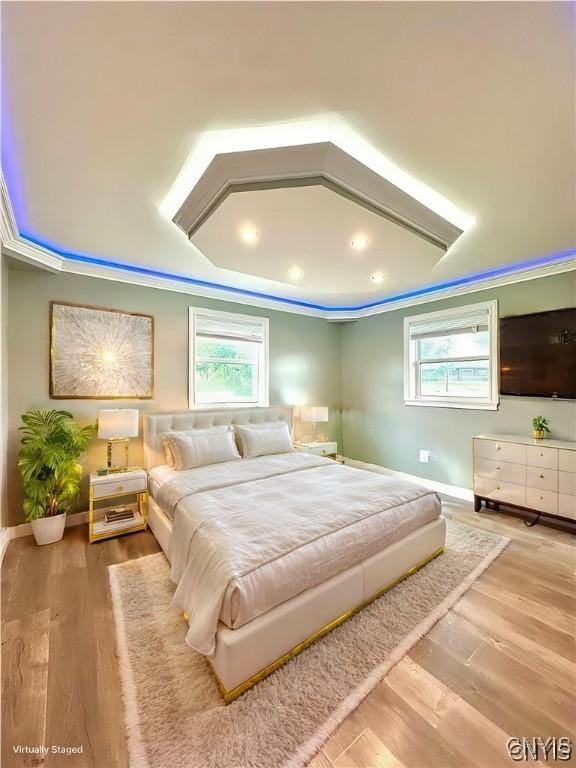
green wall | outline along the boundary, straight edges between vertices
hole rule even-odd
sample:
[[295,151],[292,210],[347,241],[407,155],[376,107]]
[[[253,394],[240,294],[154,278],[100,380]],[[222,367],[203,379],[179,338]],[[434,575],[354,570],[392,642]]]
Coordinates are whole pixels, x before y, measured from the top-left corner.
[[[339,406],[340,402],[340,330],[338,326],[319,319],[231,303],[111,281],[66,274],[52,274],[35,269],[10,268],[8,272],[8,464],[7,483],[9,498],[4,525],[22,523],[20,484],[16,464],[19,442],[17,430],[21,413],[29,408],[65,408],[71,410],[83,424],[95,420],[99,408],[136,406],[142,411],[187,409],[188,357],[188,306],[198,306],[270,317],[270,404],[323,404],[331,407],[331,421],[326,430],[326,435],[341,442]],[[151,401],[113,401],[49,400],[49,302],[56,300],[149,313],[155,316],[155,399]],[[86,472],[105,463],[105,443],[95,440],[84,462]],[[142,462],[141,446],[138,441],[132,441],[130,460],[134,465]],[[85,477],[83,493],[77,509],[87,509],[87,477]]]
[[[331,421],[326,430],[327,436],[339,441],[340,450],[349,457],[458,486],[471,487],[472,435],[482,432],[529,434],[532,415],[547,415],[555,437],[576,440],[576,403],[541,399],[504,397],[497,412],[409,406],[403,404],[403,322],[404,316],[498,298],[500,315],[511,315],[576,305],[576,272],[567,273],[385,313],[349,323],[329,323],[323,320],[111,281],[66,274],[52,274],[35,269],[10,268],[7,275],[8,313],[8,460],[7,483],[9,503],[2,519],[5,526],[22,522],[20,485],[16,465],[20,414],[28,408],[68,408],[84,423],[95,419],[99,408],[130,406],[145,411],[187,409],[188,362],[187,309],[192,305],[270,317],[270,404],[325,404],[331,406]],[[153,401],[106,401],[50,400],[48,392],[49,347],[49,303],[52,299],[149,313],[155,316],[156,393]],[[84,462],[86,472],[105,463],[105,444],[95,440]],[[135,464],[142,462],[141,445],[133,440],[130,459]],[[432,458],[429,464],[418,463],[419,449],[431,450]],[[87,509],[86,478],[78,509]]]
[[[482,432],[530,434],[532,416],[542,414],[550,419],[553,436],[559,439],[576,440],[576,403],[538,398],[502,397],[498,411],[486,411],[414,406],[405,406],[403,400],[403,321],[406,316],[498,298],[500,316],[521,314],[576,305],[576,271],[523,282],[496,289],[477,292],[450,299],[372,316],[343,326],[341,351],[343,452],[350,457],[438,481],[469,488],[472,484],[472,436]],[[418,463],[419,449],[431,450],[432,455],[430,464]]]
[[1,321],[0,328],[0,526],[4,525],[4,522],[8,515],[8,503],[6,478],[7,468],[7,436],[8,414],[8,378],[7,374],[8,348],[8,260],[4,254],[0,252],[0,317]]

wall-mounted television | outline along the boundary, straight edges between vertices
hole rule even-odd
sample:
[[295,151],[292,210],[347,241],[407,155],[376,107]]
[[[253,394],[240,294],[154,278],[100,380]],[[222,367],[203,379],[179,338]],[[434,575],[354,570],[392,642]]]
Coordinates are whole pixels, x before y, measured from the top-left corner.
[[518,316],[500,318],[500,394],[505,395],[512,395],[566,399],[576,399],[576,308],[571,308]]

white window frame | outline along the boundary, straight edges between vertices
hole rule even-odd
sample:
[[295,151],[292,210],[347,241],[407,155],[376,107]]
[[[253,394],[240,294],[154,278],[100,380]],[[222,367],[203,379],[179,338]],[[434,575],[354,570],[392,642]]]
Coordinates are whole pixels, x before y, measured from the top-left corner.
[[[199,307],[189,307],[189,360],[188,383],[188,400],[190,409],[247,408],[269,405],[269,319],[264,317],[206,309]],[[209,315],[216,319],[220,318],[224,321],[232,319],[239,320],[244,320],[262,325],[263,339],[260,349],[258,361],[258,384],[257,401],[224,403],[220,402],[196,402],[195,364],[196,360],[196,314]]]
[[[499,405],[499,366],[498,305],[497,300],[493,300],[407,317],[404,320],[404,405],[415,406],[442,407],[481,410],[497,410]],[[464,315],[483,310],[487,311],[489,334],[489,349],[488,353],[490,394],[488,398],[432,396],[428,395],[422,396],[419,392],[420,378],[418,374],[419,365],[423,362],[417,358],[417,341],[411,340],[411,328],[415,325],[428,321],[436,323],[445,318],[452,321],[460,315]],[[462,358],[446,358],[446,362],[458,362]]]

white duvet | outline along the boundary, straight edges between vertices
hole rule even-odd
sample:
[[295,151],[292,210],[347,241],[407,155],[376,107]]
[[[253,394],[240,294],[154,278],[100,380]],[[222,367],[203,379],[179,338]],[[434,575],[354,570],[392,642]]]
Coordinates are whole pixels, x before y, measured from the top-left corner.
[[172,576],[177,586],[173,602],[189,615],[188,645],[206,655],[213,655],[218,621],[222,619],[229,627],[239,627],[275,606],[356,564],[440,515],[440,502],[433,492],[395,479],[337,464],[331,460],[300,453],[291,453],[210,466],[182,473],[162,486],[157,495],[157,502],[174,516],[171,546]]

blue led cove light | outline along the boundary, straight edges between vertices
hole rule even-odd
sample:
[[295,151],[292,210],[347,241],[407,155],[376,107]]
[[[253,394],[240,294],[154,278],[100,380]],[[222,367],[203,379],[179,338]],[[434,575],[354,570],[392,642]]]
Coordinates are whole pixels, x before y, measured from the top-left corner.
[[26,232],[20,232],[20,237],[33,244],[51,251],[68,261],[102,267],[144,276],[168,280],[201,288],[216,290],[236,295],[330,313],[353,312],[384,306],[405,300],[412,299],[467,285],[471,285],[526,270],[566,261],[571,257],[576,259],[576,250],[570,249],[549,254],[533,259],[493,268],[443,282],[433,284],[411,291],[394,294],[385,298],[362,304],[338,306],[317,304],[312,302],[269,294],[212,282],[129,263],[104,259],[86,254],[70,252]]
[[571,257],[576,259],[576,249],[566,250],[545,255],[534,259],[498,267],[451,280],[433,284],[411,291],[400,293],[362,304],[338,306],[318,304],[310,301],[278,296],[203,280],[130,263],[96,257],[89,254],[67,251],[57,244],[20,229],[20,223],[26,222],[27,214],[22,186],[18,172],[17,160],[21,155],[16,137],[11,129],[11,121],[7,119],[10,106],[6,88],[2,94],[3,129],[2,142],[2,161],[3,171],[20,237],[30,243],[52,252],[69,262],[91,265],[141,276],[168,280],[178,283],[249,298],[270,301],[278,304],[320,311],[330,314],[359,311],[381,307],[467,285],[479,284],[487,280],[565,261]]

